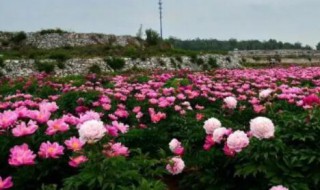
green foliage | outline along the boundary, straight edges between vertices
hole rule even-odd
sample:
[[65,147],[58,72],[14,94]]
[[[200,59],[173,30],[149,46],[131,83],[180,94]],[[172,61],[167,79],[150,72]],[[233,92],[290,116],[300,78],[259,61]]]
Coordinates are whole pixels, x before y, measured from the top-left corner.
[[197,55],[192,55],[190,56],[190,60],[192,63],[196,63],[197,61]]
[[70,58],[70,57],[67,53],[59,52],[54,52],[50,54],[48,58],[57,60],[58,61],[63,62]]
[[25,32],[19,32],[13,35],[13,37],[9,40],[15,44],[19,44],[27,38],[27,36]]
[[181,63],[182,63],[182,57],[180,56],[176,56],[176,60]]
[[148,45],[153,46],[158,45],[160,41],[161,40],[159,35],[158,32],[155,31],[151,29],[147,29],[145,32],[146,36],[146,41]]
[[173,78],[169,80],[165,83],[164,87],[168,88],[172,87],[174,88],[178,88],[180,86],[186,86],[190,84],[190,81],[186,78]]
[[311,47],[307,45],[303,46],[299,43],[292,44],[292,43],[283,42],[271,39],[267,41],[251,40],[245,40],[239,41],[235,39],[226,40],[208,39],[202,39],[196,38],[198,39],[183,40],[176,38],[171,38],[167,39],[174,47],[188,50],[205,51],[232,51],[236,49],[241,50],[265,50],[288,49],[306,49],[310,51]]
[[204,60],[201,58],[197,58],[196,60],[196,64],[199,65],[203,65],[204,64]]
[[5,66],[4,61],[4,60],[1,56],[0,59],[0,68],[3,68]]
[[[142,155],[140,151],[134,151],[133,149],[132,154],[136,154],[132,158],[128,159],[121,157],[107,158],[99,154],[91,152],[91,156],[89,160],[80,171],[79,174],[70,177],[65,180],[64,185],[64,190],[79,189],[130,189],[134,190],[137,189],[141,190],[144,189],[165,190],[166,186],[162,182],[152,179],[149,171],[152,171],[151,168],[156,169],[159,161],[151,159],[144,155]],[[156,170],[155,176],[162,175],[163,169],[161,170]]]
[[93,65],[89,67],[89,73],[101,74],[102,71],[101,70],[100,66],[96,64],[93,64]]
[[125,65],[125,60],[120,58],[109,58],[105,59],[105,60],[110,67],[115,70],[121,70]]
[[137,82],[140,83],[145,83],[149,81],[150,80],[149,76],[145,75],[137,77]]
[[39,32],[41,35],[50,34],[54,34],[52,33],[59,34],[63,34],[68,32],[66,31],[65,31],[59,28],[55,28],[57,29],[44,29]]
[[65,67],[65,63],[61,61],[59,61],[58,60],[57,65],[59,69],[64,69]]
[[77,106],[77,102],[76,102],[79,98],[83,98],[85,103],[85,105],[89,105],[93,102],[97,100],[99,96],[99,92],[95,91],[84,92],[74,91],[73,91],[62,94],[57,101],[57,105],[59,106],[59,110],[62,111],[70,112],[71,113],[75,113],[75,109]]
[[48,73],[48,74],[53,72],[55,67],[55,63],[51,62],[42,62],[36,61],[35,64],[36,67],[39,72],[43,72]]
[[217,59],[215,58],[210,57],[208,61],[208,64],[213,68],[218,68],[219,66],[217,63]]
[[320,50],[320,42],[316,45],[316,49],[319,50]]

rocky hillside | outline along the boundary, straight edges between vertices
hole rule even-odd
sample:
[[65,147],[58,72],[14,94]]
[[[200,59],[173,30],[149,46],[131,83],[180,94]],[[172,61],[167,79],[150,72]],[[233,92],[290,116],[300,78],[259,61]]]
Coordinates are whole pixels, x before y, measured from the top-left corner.
[[0,49],[9,49],[15,46],[29,46],[41,49],[49,49],[65,47],[75,47],[101,44],[113,46],[119,46],[123,47],[129,45],[139,46],[143,45],[135,37],[129,36],[119,36],[102,34],[94,33],[87,33],[61,32],[56,32],[53,30],[48,30],[50,31],[25,33],[23,32],[0,32]]

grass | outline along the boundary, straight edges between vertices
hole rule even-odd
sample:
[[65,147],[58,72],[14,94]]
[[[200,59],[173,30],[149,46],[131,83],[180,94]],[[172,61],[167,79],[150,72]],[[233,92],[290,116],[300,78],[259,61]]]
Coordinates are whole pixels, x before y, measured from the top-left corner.
[[140,48],[130,45],[126,47],[117,47],[106,45],[89,45],[91,46],[77,47],[71,47],[57,48],[48,50],[46,49],[39,49],[32,47],[23,46],[21,47],[17,47],[11,50],[0,50],[0,54],[2,54],[5,59],[19,59],[23,58],[28,59],[44,59],[53,58],[57,59],[72,58],[76,57],[79,58],[105,57],[107,56],[120,57],[141,58],[155,56],[170,56],[174,57],[185,56],[195,56],[201,54],[213,53],[218,54],[226,54],[229,52],[222,51],[216,52],[218,51],[194,51],[178,49],[170,48],[164,48],[160,46],[151,46],[144,48]]

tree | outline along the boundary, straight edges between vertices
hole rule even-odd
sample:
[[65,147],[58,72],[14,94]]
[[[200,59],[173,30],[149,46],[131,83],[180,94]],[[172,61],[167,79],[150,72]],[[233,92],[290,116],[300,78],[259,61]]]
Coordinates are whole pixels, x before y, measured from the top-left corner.
[[316,47],[317,50],[320,50],[320,42],[319,42]]
[[151,29],[148,29],[145,31],[146,35],[146,41],[148,45],[156,45],[160,42],[160,38],[159,34],[155,31]]

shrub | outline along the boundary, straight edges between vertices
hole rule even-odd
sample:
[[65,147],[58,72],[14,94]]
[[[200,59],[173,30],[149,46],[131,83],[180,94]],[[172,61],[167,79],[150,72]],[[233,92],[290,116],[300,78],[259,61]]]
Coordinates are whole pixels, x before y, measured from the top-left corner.
[[83,98],[84,100],[84,105],[87,106],[91,104],[93,102],[99,99],[99,92],[95,91],[84,92],[76,91],[72,91],[62,94],[60,97],[57,101],[57,105],[59,106],[59,111],[64,111],[72,113],[75,113],[75,108],[78,106],[77,101],[79,98]]
[[4,60],[1,56],[0,58],[0,68],[5,66],[4,61]]
[[192,55],[190,56],[190,60],[192,63],[196,63],[197,60],[197,56],[196,55]]
[[204,64],[204,60],[202,58],[198,58],[196,61],[197,65],[203,65]]
[[176,59],[178,62],[182,63],[182,57],[181,56],[177,56]]
[[65,67],[65,66],[64,62],[60,61],[59,62],[58,60],[57,65],[59,69],[64,69]]
[[110,67],[114,70],[121,70],[125,65],[125,60],[120,58],[109,58],[105,59],[105,60]]
[[148,29],[145,31],[146,35],[146,40],[147,44],[151,46],[156,45],[158,45],[160,41],[160,37],[158,33],[155,31],[151,29]]
[[101,69],[99,65],[95,64],[89,67],[89,73],[101,74]]
[[140,83],[145,83],[149,81],[150,80],[149,76],[140,76],[137,78],[137,82]]
[[217,59],[215,58],[210,57],[208,61],[208,64],[213,68],[218,68],[219,67],[217,63]]
[[55,28],[57,29],[46,29],[40,31],[40,33],[39,31],[40,35],[50,34],[54,33],[59,34],[63,34],[68,32],[66,31],[65,31],[59,28]]
[[42,62],[36,61],[35,64],[36,67],[39,72],[43,72],[48,73],[48,74],[53,72],[55,67],[55,63],[51,62]]
[[50,54],[48,58],[58,60],[56,61],[61,61],[61,62],[65,61],[71,57],[66,53],[60,52],[54,52]]
[[160,58],[158,58],[158,61],[159,65],[163,67],[166,66],[166,65],[165,61]]
[[11,41],[15,44],[19,44],[27,38],[27,37],[26,33],[21,31],[22,32],[19,32],[15,34],[14,35],[11,39],[10,41]]
[[173,67],[176,68],[177,66],[177,65],[176,61],[172,58],[171,57],[170,61]]

